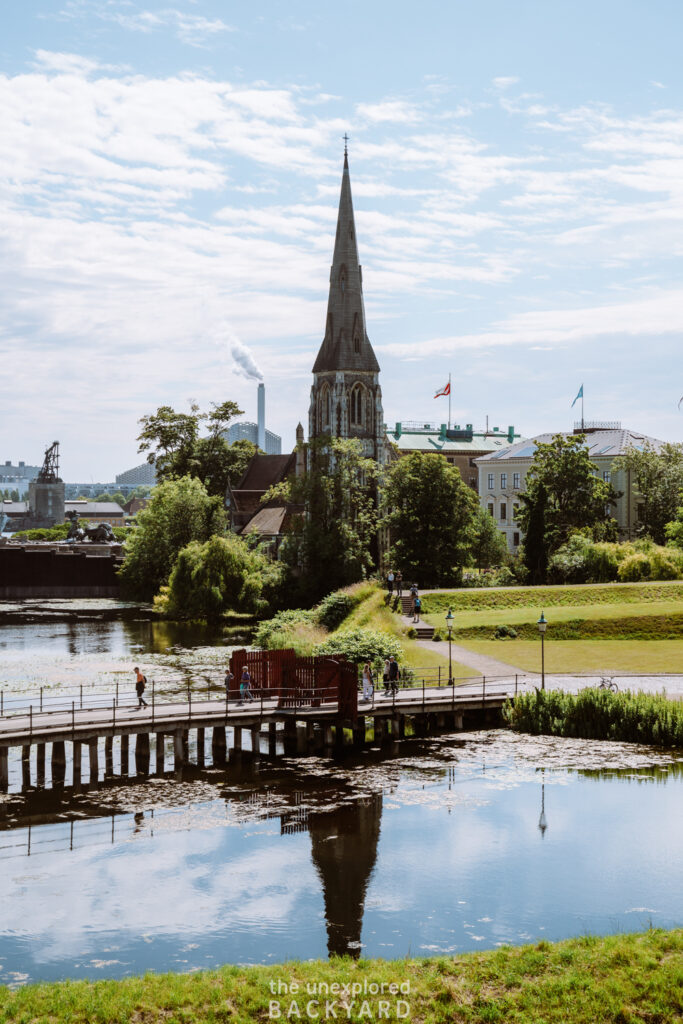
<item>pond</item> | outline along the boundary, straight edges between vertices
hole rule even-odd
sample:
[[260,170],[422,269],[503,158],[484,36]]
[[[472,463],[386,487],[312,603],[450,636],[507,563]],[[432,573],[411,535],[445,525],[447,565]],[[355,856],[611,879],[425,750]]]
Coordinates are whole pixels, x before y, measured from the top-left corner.
[[[504,944],[683,924],[683,755],[630,745],[513,735],[501,729],[430,737],[349,754],[342,761],[308,757],[188,771],[182,779],[111,780],[77,796],[68,790],[11,794],[0,802],[0,981],[11,985],[70,977],[120,977],[145,971],[196,970],[225,963],[267,963],[339,953],[396,958],[492,948]],[[20,631],[23,656],[58,687],[58,671],[97,674],[129,668],[131,654],[171,659],[155,635],[129,629],[130,623],[82,624],[73,646],[59,624],[35,624]],[[0,628],[0,642],[16,676],[20,670],[17,624]],[[182,664],[192,667],[192,658],[225,657],[227,648],[191,647],[186,636]]]

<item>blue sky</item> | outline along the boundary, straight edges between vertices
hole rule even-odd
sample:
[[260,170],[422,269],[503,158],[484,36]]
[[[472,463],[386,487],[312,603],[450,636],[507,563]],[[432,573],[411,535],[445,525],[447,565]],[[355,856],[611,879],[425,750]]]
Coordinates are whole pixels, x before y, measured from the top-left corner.
[[291,447],[297,421],[307,422],[311,366],[322,337],[345,130],[350,134],[350,163],[370,337],[380,361],[386,419],[444,420],[447,404],[431,397],[452,372],[454,421],[515,427],[525,435],[572,426],[571,400],[584,382],[587,418],[613,419],[666,440],[681,440],[683,297],[683,101],[679,54],[683,15],[680,3],[516,1],[315,4],[311,2],[232,4],[195,0],[59,0],[51,3],[0,3],[0,328],[0,458],[38,463],[44,446],[59,437],[66,480],[105,480],[136,463],[137,419],[158,406],[237,399],[254,419],[257,387],[239,369],[240,352],[249,354],[266,380],[268,424]]

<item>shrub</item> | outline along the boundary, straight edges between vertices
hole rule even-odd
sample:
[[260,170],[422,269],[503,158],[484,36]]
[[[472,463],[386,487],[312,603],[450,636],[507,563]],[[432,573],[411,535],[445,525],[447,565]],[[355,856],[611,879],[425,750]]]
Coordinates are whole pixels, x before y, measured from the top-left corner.
[[634,552],[624,559],[619,566],[618,573],[618,579],[623,582],[636,582],[651,578],[652,570],[652,566],[650,558],[643,552]]
[[442,632],[439,628],[435,628],[431,639],[436,642],[441,642],[444,638]]
[[360,629],[341,631],[331,636],[315,647],[314,654],[335,654],[345,656],[349,661],[359,664],[367,660],[376,666],[391,655],[400,661],[402,650],[399,640],[393,635],[376,630]]
[[509,638],[512,639],[517,638],[518,635],[517,630],[512,627],[505,625],[500,625],[495,628],[494,639],[505,639]]
[[313,622],[316,614],[312,611],[303,609],[293,609],[277,612],[272,618],[259,622],[254,634],[254,645],[259,648],[270,649],[289,646],[287,635],[299,626]]
[[316,619],[326,628],[331,631],[336,629],[350,613],[356,603],[350,594],[343,591],[336,591],[329,594],[320,602],[315,610]]
[[418,635],[417,630],[411,626],[406,632],[406,637],[410,639],[416,639]]

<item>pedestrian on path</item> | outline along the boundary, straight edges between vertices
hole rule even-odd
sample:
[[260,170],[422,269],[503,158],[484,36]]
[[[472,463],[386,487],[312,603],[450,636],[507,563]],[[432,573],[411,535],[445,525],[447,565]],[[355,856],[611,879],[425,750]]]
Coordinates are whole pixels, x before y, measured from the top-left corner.
[[415,623],[419,623],[420,619],[421,607],[421,600],[419,596],[415,596],[413,604],[413,612],[414,616],[413,621]]
[[385,661],[383,669],[383,685],[385,696],[389,690],[389,686],[390,660],[387,658]]
[[229,694],[231,685],[234,679],[234,676],[229,667],[226,667],[224,682],[226,695],[226,700],[229,699]]
[[362,680],[363,684],[363,701],[371,701],[373,696],[374,691],[371,666],[369,661],[366,661],[363,668]]
[[411,599],[410,608],[410,614],[414,616],[414,604],[416,597],[418,597],[418,583],[413,583],[410,588],[410,595]]
[[254,697],[251,692],[250,685],[251,687],[251,677],[246,664],[243,669],[240,684],[240,699],[239,703],[242,704],[244,700],[253,701]]
[[396,572],[394,581],[395,583],[397,595],[400,601],[402,596],[403,584],[403,580],[402,573],[400,570]]
[[143,707],[148,707],[148,703],[144,700],[143,696],[146,686],[147,681],[145,677],[137,665],[134,669],[136,676],[136,681],[135,686],[138,699],[138,706],[132,710],[138,710]]
[[389,663],[389,689],[387,693],[391,692],[395,696],[398,692],[398,680],[400,675],[398,663],[393,656],[390,656]]
[[390,569],[387,575],[387,589],[390,596],[393,594],[394,581],[395,577],[394,573],[392,569]]

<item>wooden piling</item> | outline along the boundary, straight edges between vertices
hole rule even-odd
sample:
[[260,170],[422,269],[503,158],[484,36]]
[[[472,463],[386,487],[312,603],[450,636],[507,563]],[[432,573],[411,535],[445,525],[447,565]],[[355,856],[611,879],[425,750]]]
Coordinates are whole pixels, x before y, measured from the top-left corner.
[[97,738],[88,741],[89,751],[89,766],[90,772],[89,776],[91,785],[97,786],[99,778],[98,744]]
[[44,788],[45,784],[45,743],[38,743],[36,749],[36,784],[38,788]]
[[397,718],[397,739],[405,739],[405,716],[400,714]]
[[269,757],[273,758],[276,756],[277,748],[277,723],[274,721],[269,723],[268,730],[268,753]]
[[454,715],[454,728],[458,730],[462,730],[464,726],[463,724],[464,718],[463,714],[456,712]]
[[302,755],[307,752],[308,744],[308,728],[306,723],[298,723],[297,727],[296,750],[298,755]]
[[251,736],[252,758],[254,760],[260,760],[260,728],[257,726],[251,729]]
[[385,724],[384,719],[377,716],[375,716],[373,721],[374,729],[374,742],[381,745],[384,739],[385,729]]
[[30,744],[22,745],[22,789],[29,789],[31,785],[30,758]]
[[52,743],[51,760],[51,779],[53,788],[63,787],[65,779],[66,767],[65,745],[63,741],[56,741]]
[[122,734],[121,739],[121,762],[120,773],[122,777],[127,777],[129,773],[129,734]]
[[78,740],[72,741],[72,784],[75,790],[79,790],[82,782],[82,743]]
[[226,762],[226,730],[224,726],[214,726],[212,730],[212,759],[213,765],[223,767]]
[[7,792],[9,784],[8,763],[8,747],[0,747],[0,792]]
[[233,726],[233,751],[236,756],[241,756],[242,750],[242,727],[238,726]]
[[185,750],[183,740],[183,729],[179,729],[174,732],[174,767],[176,771],[181,771],[184,764],[184,754]]
[[149,732],[136,734],[135,756],[136,768],[136,773],[145,775],[149,774],[150,760],[150,747]]
[[162,732],[156,732],[155,749],[155,769],[157,775],[163,775],[165,768],[165,734]]
[[203,768],[205,763],[205,730],[202,726],[197,729],[197,765],[199,768]]
[[360,716],[353,728],[353,745],[357,748],[361,748],[365,745],[366,727],[366,721],[364,716]]
[[326,724],[323,730],[323,744],[325,748],[330,748],[333,746],[334,738],[333,729],[330,725]]
[[108,778],[113,776],[113,736],[105,736],[105,777]]

